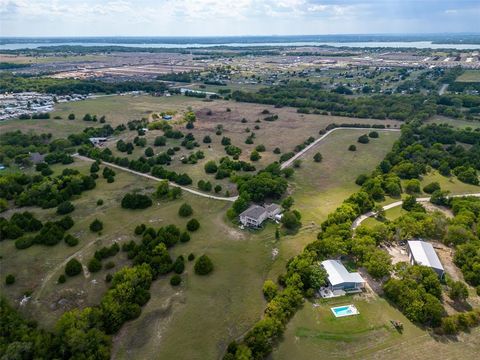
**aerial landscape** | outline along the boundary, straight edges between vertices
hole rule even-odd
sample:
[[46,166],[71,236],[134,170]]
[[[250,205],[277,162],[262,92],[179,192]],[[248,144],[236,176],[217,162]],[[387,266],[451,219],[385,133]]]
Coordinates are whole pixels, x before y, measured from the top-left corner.
[[271,0],[83,1],[0,0],[0,359],[177,359],[270,360],[309,359],[478,359],[480,344],[480,27],[480,4],[476,1],[325,0],[275,1]]

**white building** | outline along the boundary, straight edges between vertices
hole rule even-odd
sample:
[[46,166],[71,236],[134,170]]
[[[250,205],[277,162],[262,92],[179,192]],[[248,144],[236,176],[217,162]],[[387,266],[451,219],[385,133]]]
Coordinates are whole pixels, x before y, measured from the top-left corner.
[[274,220],[276,216],[278,216],[281,212],[281,208],[276,204],[269,204],[264,207],[259,205],[253,205],[239,215],[240,222],[247,227],[258,227],[268,218]]
[[417,240],[407,241],[407,247],[410,263],[413,265],[421,265],[429,267],[433,269],[437,273],[440,278],[443,278],[445,272],[443,267],[431,243]]
[[324,260],[321,264],[327,273],[328,277],[328,282],[330,287],[332,291],[338,290],[342,290],[346,292],[358,292],[362,290],[365,285],[365,281],[358,272],[354,272],[350,273],[339,260]]

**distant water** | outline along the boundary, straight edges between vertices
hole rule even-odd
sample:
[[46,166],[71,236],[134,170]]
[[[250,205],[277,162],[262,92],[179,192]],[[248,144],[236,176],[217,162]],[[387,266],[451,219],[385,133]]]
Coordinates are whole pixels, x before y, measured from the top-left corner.
[[480,49],[480,44],[434,44],[430,41],[394,42],[335,42],[315,42],[273,42],[239,43],[232,42],[228,43],[204,44],[206,43],[186,43],[182,44],[174,43],[125,43],[83,42],[56,42],[18,43],[0,44],[0,50],[34,49],[39,47],[54,46],[113,46],[135,47],[144,48],[203,48],[223,46],[238,47],[252,47],[256,46],[260,47],[271,46],[325,46],[340,47],[363,48],[405,48],[428,49],[444,49],[467,50],[476,50]]

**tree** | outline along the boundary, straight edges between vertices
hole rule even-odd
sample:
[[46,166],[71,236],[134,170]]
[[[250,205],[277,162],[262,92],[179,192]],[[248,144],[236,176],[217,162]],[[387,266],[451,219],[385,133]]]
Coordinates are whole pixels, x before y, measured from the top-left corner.
[[198,258],[197,259],[194,266],[194,270],[196,274],[201,275],[206,275],[213,271],[214,266],[213,265],[212,261],[210,259],[207,255],[203,255]]
[[371,138],[377,138],[379,137],[379,133],[376,131],[372,131],[367,135]]
[[423,190],[425,193],[432,194],[436,191],[439,190],[441,190],[440,184],[437,182],[434,182],[430,183],[425,186],[424,186]]
[[75,258],[74,258],[67,262],[65,269],[65,274],[71,277],[75,276],[81,273],[82,271],[82,266],[80,262]]
[[289,196],[283,200],[281,204],[281,205],[284,210],[289,211],[293,205],[294,204],[294,200],[293,197]]
[[77,238],[70,234],[66,234],[64,238],[64,240],[67,245],[72,247],[77,245],[79,242],[78,238]]
[[73,212],[75,208],[73,204],[71,202],[67,201],[66,201],[59,204],[56,211],[58,215],[64,215]]
[[154,146],[165,146],[166,144],[167,138],[164,136],[157,136],[154,141]]
[[350,145],[348,149],[350,151],[356,151],[356,146],[354,145]]
[[148,207],[152,206],[153,203],[150,197],[146,195],[134,193],[126,193],[122,199],[121,204],[122,208],[131,209],[144,209]]
[[189,204],[185,203],[183,203],[180,207],[178,212],[179,216],[183,217],[187,217],[192,215],[193,214],[193,210],[191,206]]
[[261,157],[258,151],[254,150],[254,152],[253,150],[250,156],[250,160],[253,161],[257,161],[261,159]]
[[199,229],[200,225],[200,223],[194,218],[190,220],[189,220],[186,225],[188,231],[193,232]]
[[216,173],[218,169],[218,168],[214,160],[212,160],[207,162],[206,162],[204,166],[205,172],[208,174]]
[[154,152],[152,148],[151,147],[147,147],[144,152],[144,153],[146,157],[150,157],[154,156]]
[[182,279],[181,278],[178,274],[176,274],[172,276],[170,280],[170,284],[173,286],[177,286],[181,284]]
[[8,274],[5,279],[5,284],[7,285],[11,285],[15,283],[15,276],[12,274]]
[[203,138],[203,143],[208,144],[212,142],[211,137],[207,135]]
[[322,153],[317,152],[314,156],[313,158],[315,162],[321,162],[323,158],[321,154]]
[[92,164],[90,168],[90,172],[93,173],[97,173],[100,169],[100,168],[97,162],[96,162],[92,163]]
[[97,219],[95,219],[90,225],[89,227],[92,232],[100,232],[103,228],[103,222]]
[[160,199],[167,197],[170,189],[168,180],[161,180],[159,184],[155,193],[155,196]]
[[93,257],[89,262],[87,268],[88,266],[88,270],[93,273],[96,272],[100,271],[102,267],[102,264],[100,260],[99,260],[95,257]]
[[405,189],[408,194],[413,194],[422,192],[421,191],[421,185],[419,180],[417,179],[413,179],[406,181]]
[[414,196],[409,195],[404,199],[402,204],[402,208],[408,211],[409,211],[413,210],[416,204],[417,204],[416,199]]
[[468,289],[466,285],[461,281],[453,281],[450,285],[449,294],[448,292],[449,296],[452,300],[457,300],[462,301],[466,300],[468,296]]
[[283,215],[281,221],[284,227],[290,230],[293,230],[298,228],[301,224],[294,212],[290,211],[286,211]]
[[369,143],[369,137],[365,134],[361,136],[360,136],[357,141],[360,143],[365,144]]
[[278,291],[278,285],[271,280],[266,280],[263,285],[263,292],[264,296],[267,301],[270,301],[277,295]]
[[70,120],[74,120],[75,118],[75,114],[71,113],[68,115],[68,119]]
[[222,191],[222,186],[218,184],[216,185],[215,185],[214,189],[215,193],[218,193]]

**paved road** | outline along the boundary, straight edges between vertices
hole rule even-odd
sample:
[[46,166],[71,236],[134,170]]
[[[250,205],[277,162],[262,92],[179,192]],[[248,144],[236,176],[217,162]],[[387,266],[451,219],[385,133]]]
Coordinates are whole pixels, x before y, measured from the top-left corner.
[[284,169],[292,165],[294,161],[302,157],[303,155],[314,147],[332,133],[339,130],[359,130],[382,131],[400,131],[400,129],[380,129],[372,128],[350,127],[339,127],[328,131],[323,135],[294,156],[288,160],[281,164],[281,169]]
[[[352,225],[352,229],[356,229],[360,224],[368,218],[376,215],[377,213],[373,211],[371,211],[362,215],[355,219]],[[403,201],[398,201],[384,206],[383,209],[385,211],[398,206],[402,205]],[[449,197],[458,197],[471,196],[480,197],[480,193],[468,193],[466,194],[462,194],[452,195]],[[430,201],[430,197],[426,197],[422,198],[416,198],[417,202],[428,202]]]
[[[177,184],[169,181],[169,185],[171,186],[180,188],[185,191],[196,195],[211,199],[225,201],[234,202],[239,196],[225,197],[217,196],[208,194],[183,186]],[[102,161],[102,164],[107,166],[127,172],[146,178],[159,182],[165,179],[160,179],[151,175],[139,172],[108,162]],[[72,155],[81,160],[92,162],[96,160],[77,154]]]

